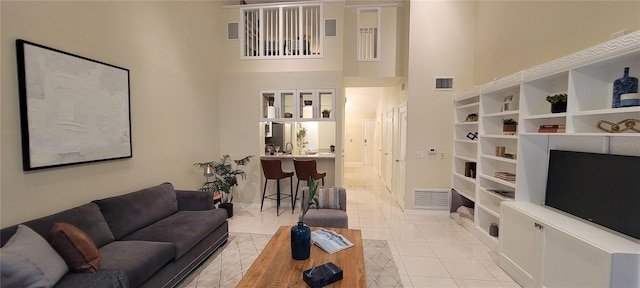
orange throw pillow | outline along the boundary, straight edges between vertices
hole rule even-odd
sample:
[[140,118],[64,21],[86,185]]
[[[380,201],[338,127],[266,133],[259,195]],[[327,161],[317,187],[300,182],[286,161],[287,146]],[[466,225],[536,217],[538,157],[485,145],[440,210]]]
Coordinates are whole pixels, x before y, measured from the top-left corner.
[[72,272],[92,273],[98,270],[100,258],[99,252],[92,238],[80,229],[68,223],[60,223],[56,222],[53,226],[48,238],[51,245],[60,255],[65,261]]

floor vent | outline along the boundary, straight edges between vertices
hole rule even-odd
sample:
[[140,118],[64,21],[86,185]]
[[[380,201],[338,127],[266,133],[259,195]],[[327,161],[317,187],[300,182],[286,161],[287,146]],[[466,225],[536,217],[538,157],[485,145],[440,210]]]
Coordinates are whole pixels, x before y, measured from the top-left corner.
[[414,192],[414,206],[421,208],[444,209],[449,209],[450,203],[449,189],[440,190],[438,189],[415,189]]

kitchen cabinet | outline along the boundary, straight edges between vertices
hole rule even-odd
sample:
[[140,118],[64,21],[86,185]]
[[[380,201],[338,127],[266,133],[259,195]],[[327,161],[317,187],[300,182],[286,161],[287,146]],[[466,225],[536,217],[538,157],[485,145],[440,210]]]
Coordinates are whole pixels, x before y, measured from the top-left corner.
[[278,122],[295,121],[334,121],[335,95],[335,89],[292,89],[288,90],[260,90],[261,121],[265,122],[274,121]]
[[609,232],[571,216],[537,204],[520,202],[503,202],[501,206],[502,212],[500,247],[500,266],[523,287],[640,287],[640,280],[637,275],[640,270],[640,244],[625,237]]

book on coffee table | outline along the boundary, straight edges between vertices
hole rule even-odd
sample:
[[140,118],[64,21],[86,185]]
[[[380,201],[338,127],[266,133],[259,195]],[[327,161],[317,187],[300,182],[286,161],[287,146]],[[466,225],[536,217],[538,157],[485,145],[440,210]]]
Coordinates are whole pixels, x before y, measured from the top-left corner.
[[311,241],[325,251],[330,254],[343,250],[350,247],[355,245],[342,235],[334,231],[329,230],[325,229],[320,229],[311,232]]

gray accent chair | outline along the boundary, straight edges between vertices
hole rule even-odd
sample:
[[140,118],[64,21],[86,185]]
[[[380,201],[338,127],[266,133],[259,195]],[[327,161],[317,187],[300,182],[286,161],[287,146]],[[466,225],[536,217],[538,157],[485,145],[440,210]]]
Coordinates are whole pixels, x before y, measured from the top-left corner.
[[[322,209],[310,208],[305,215],[303,222],[312,227],[320,227],[343,228],[348,228],[347,204],[346,191],[343,187],[339,187],[339,197],[340,209]],[[302,197],[301,206],[308,202],[309,196],[309,187],[304,187],[302,191]]]

